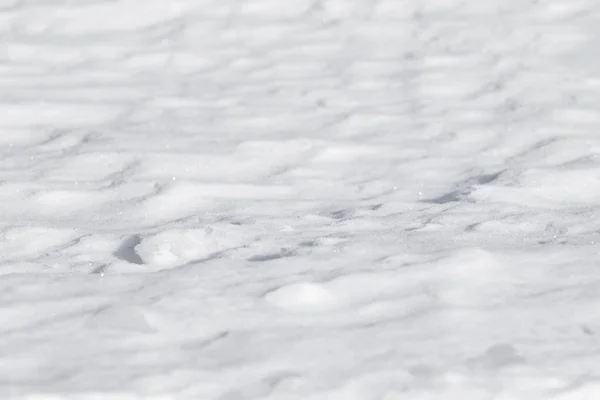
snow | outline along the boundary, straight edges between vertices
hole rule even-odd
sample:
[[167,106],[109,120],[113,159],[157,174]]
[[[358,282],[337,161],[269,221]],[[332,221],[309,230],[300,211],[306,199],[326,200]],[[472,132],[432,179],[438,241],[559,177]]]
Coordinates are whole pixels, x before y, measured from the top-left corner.
[[0,399],[404,400],[447,399],[482,400],[599,399],[600,277],[597,273],[600,235],[600,112],[599,5],[591,0],[349,0],[172,0],[4,0],[0,10]]

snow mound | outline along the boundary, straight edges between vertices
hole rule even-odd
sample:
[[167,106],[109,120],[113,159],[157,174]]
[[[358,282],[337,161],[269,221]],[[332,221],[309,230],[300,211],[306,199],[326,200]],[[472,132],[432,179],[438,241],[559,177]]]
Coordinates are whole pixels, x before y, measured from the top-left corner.
[[145,264],[165,268],[177,267],[195,261],[201,261],[207,258],[218,256],[221,252],[241,246],[249,236],[233,226],[228,227],[220,226],[210,226],[203,229],[171,229],[143,238],[135,248],[136,253],[140,256]]

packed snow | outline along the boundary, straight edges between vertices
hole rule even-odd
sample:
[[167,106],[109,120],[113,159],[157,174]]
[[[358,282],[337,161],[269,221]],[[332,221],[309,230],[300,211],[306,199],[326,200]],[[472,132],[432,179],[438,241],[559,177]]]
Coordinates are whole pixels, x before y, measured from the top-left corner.
[[386,400],[600,400],[600,268],[600,16],[600,3],[588,0],[2,0],[0,12],[0,399]]

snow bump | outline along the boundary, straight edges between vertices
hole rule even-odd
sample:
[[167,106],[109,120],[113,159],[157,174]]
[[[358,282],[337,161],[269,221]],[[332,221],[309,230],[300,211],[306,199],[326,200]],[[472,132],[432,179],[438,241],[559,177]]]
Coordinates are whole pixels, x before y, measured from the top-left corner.
[[337,308],[340,304],[339,299],[329,290],[321,284],[308,282],[301,282],[280,287],[270,292],[265,295],[265,300],[277,307],[288,311],[301,312],[311,312],[328,311]]

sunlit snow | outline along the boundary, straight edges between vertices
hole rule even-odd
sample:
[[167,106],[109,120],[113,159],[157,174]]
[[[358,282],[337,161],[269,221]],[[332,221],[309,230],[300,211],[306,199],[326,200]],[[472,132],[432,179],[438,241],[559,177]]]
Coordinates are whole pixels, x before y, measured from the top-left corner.
[[585,0],[1,0],[0,17],[0,399],[377,400],[600,400],[600,2]]

